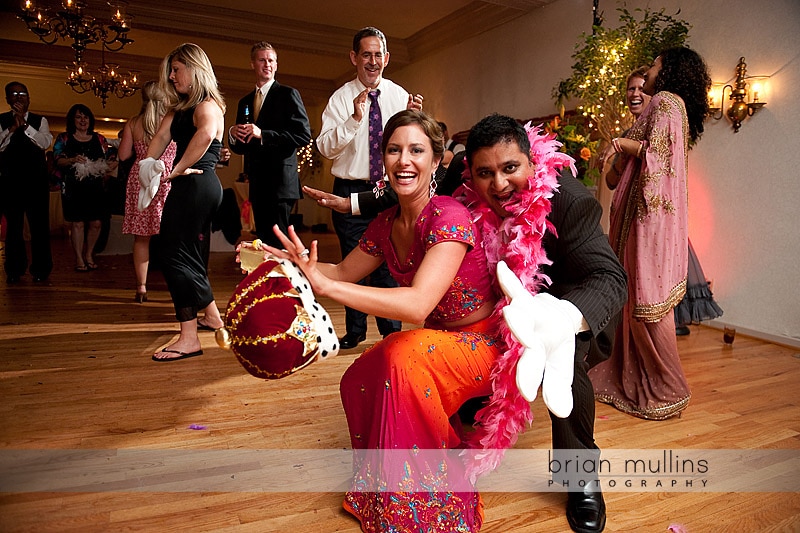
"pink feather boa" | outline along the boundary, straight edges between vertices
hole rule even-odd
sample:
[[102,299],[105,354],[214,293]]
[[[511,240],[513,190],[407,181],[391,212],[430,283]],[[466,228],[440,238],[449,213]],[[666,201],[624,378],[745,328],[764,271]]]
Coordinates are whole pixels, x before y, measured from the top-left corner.
[[[541,270],[542,266],[551,264],[542,246],[546,230],[555,234],[555,229],[547,219],[551,209],[551,200],[558,187],[558,172],[565,167],[570,167],[574,175],[576,171],[574,159],[558,150],[561,145],[554,134],[543,134],[541,126],[532,126],[529,122],[525,126],[531,146],[531,157],[535,167],[533,175],[528,178],[529,188],[516,193],[514,205],[505,207],[513,215],[503,218],[493,212],[471,187],[471,178],[468,167],[464,173],[465,182],[461,190],[465,204],[470,210],[482,236],[489,269],[497,288],[496,264],[503,259],[532,294],[551,281]],[[533,418],[530,405],[520,393],[516,385],[516,365],[524,349],[514,338],[502,317],[501,309],[509,303],[506,297],[499,299],[493,314],[499,320],[501,337],[508,348],[495,362],[491,374],[493,391],[488,405],[476,414],[476,431],[467,444],[472,449],[464,455],[468,477],[473,484],[480,475],[495,469],[503,458],[505,451],[516,443],[519,433],[531,424]]]

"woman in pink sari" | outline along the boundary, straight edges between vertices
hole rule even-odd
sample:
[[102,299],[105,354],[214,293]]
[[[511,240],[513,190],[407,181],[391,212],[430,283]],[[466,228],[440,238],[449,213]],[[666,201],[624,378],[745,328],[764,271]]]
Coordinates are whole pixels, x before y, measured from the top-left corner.
[[[391,117],[383,131],[383,160],[388,178],[400,204],[380,213],[369,225],[356,248],[337,265],[318,263],[316,241],[308,250],[290,226],[288,238],[276,230],[285,250],[266,247],[271,254],[294,261],[307,276],[316,296],[324,296],[364,312],[417,324],[424,323],[422,328],[393,333],[363,353],[344,373],[340,390],[354,452],[354,479],[343,506],[359,520],[365,533],[392,531],[412,533],[476,533],[483,523],[483,504],[467,477],[465,461],[458,455],[465,444],[455,412],[466,400],[492,394],[492,367],[501,351],[498,317],[492,314],[497,301],[479,234],[466,207],[451,197],[435,196],[432,178],[444,152],[443,136],[436,122],[420,111],[406,110]],[[385,261],[399,287],[377,288],[356,284]]]
[[609,238],[628,275],[628,297],[611,357],[589,371],[597,399],[633,416],[654,420],[661,420],[678,415],[688,404],[691,394],[679,358],[672,310],[685,294],[688,253],[687,161],[689,147],[697,141],[703,132],[703,122],[708,109],[707,96],[710,80],[704,61],[696,52],[684,47],[668,49],[659,55],[645,75],[644,91],[652,96],[651,102],[624,137],[612,139],[612,148],[619,154],[622,167],[619,183],[612,200]]

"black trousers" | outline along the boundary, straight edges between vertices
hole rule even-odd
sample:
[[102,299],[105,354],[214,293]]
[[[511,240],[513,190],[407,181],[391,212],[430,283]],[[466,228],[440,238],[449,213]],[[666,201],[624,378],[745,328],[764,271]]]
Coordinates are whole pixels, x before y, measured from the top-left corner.
[[49,212],[49,187],[46,179],[40,183],[24,184],[28,186],[8,186],[14,182],[19,183],[18,176],[3,176],[1,189],[3,193],[3,208],[7,224],[5,247],[6,258],[4,267],[7,276],[12,278],[22,276],[28,268],[28,260],[26,246],[23,235],[25,217],[27,216],[30,232],[31,259],[30,271],[33,276],[44,279],[50,275],[53,265],[50,241]]
[[258,200],[251,195],[250,200],[252,206],[257,236],[264,242],[278,249],[282,249],[283,247],[273,230],[273,226],[277,225],[284,234],[288,234],[288,228],[291,213],[296,203],[296,200],[284,200],[273,198]]
[[[334,212],[332,216],[333,225],[339,239],[342,258],[346,257],[351,251],[357,247],[360,239],[367,227],[374,217],[356,216]],[[373,186],[368,180],[348,180],[335,178],[332,193],[342,197],[350,197],[351,193],[358,193],[371,190]],[[385,262],[366,279],[360,280],[358,284],[376,287],[397,287],[397,283],[391,276]],[[367,330],[366,314],[345,306],[346,316],[346,332],[358,335],[365,334]],[[400,321],[376,317],[376,322],[380,334],[384,336],[401,329],[402,325]]]
[[255,225],[255,230],[259,239],[268,244],[279,249],[283,247],[273,231],[273,226],[277,224],[283,233],[287,234],[290,216],[292,210],[296,203],[296,199],[279,198],[276,193],[276,185],[269,182],[268,176],[264,174],[250,176],[249,191],[249,199],[251,203]]
[[[589,365],[585,360],[588,342],[576,339],[577,346],[572,387],[573,399],[573,410],[567,418],[560,418],[549,412],[552,427],[553,459],[550,466],[550,471],[554,482],[570,491],[581,491],[583,487],[591,483],[596,483],[597,475],[588,465],[595,464],[599,469],[600,451],[595,443],[593,435],[594,429],[595,409],[594,390],[587,373]],[[573,468],[577,465],[581,466],[577,469]]]
[[196,319],[198,311],[203,309],[214,300],[212,289],[208,278],[206,262],[210,245],[211,222],[221,202],[222,190],[219,180],[213,170],[205,170],[204,174],[194,174],[173,178],[170,192],[165,202],[162,214],[159,244],[162,271],[173,301],[177,320],[183,322]]

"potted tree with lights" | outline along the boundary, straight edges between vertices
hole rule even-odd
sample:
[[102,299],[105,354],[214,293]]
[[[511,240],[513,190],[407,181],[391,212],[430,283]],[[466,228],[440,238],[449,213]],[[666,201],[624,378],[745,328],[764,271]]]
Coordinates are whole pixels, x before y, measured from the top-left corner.
[[657,12],[639,9],[633,10],[642,14],[641,21],[625,8],[617,8],[621,25],[613,30],[594,24],[591,34],[583,34],[572,57],[576,61],[572,67],[572,76],[561,81],[552,93],[563,117],[564,102],[572,98],[579,99],[577,114],[584,117],[586,133],[605,144],[631,126],[633,121],[625,102],[626,80],[628,75],[638,67],[651,64],[659,52],[667,48],[683,45],[687,41],[690,25],[686,22],[676,18],[680,10],[673,16],[664,14],[664,9]]

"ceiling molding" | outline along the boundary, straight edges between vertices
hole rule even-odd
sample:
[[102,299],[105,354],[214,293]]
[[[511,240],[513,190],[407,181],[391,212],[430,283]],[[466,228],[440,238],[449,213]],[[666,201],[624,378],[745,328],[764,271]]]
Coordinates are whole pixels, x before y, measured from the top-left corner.
[[[0,63],[5,71],[13,72],[13,65],[18,65],[35,68],[40,79],[51,81],[66,81],[67,67],[74,61],[74,52],[70,46],[47,45],[42,43],[25,43],[0,39]],[[325,103],[336,87],[334,82],[311,77],[280,74],[281,83],[294,87],[300,91],[306,104],[321,105]],[[222,91],[226,94],[228,99],[237,99],[253,89],[253,75],[251,70],[215,65],[214,69]],[[161,59],[114,52],[113,61],[119,65],[122,71],[134,69],[138,71],[142,80],[158,79]],[[101,64],[101,51],[88,49],[84,53],[84,58],[90,67]]]
[[[289,50],[307,54],[341,57],[343,51],[351,48],[353,29],[318,24],[226,8],[226,9],[178,0],[163,2],[152,0],[138,0],[129,6],[128,11],[135,16],[133,27],[158,32],[176,33],[250,45],[261,36],[269,36],[268,40],[280,51]],[[191,17],[180,16],[191,12]]]
[[500,6],[508,7],[525,11],[530,11],[544,6],[551,3],[554,0],[485,0],[486,3],[493,4]]
[[[216,47],[224,64],[214,63],[221,90],[231,99],[239,97],[252,89],[253,75],[248,63],[239,60],[237,49],[247,50],[255,40],[266,38],[280,51],[291,51],[291,73],[281,69],[280,82],[298,89],[307,105],[323,105],[337,87],[353,78],[354,70],[347,57],[357,28],[344,27],[349,18],[342,16],[328,25],[247,10],[248,3],[234,0],[213,0],[213,5],[183,0],[137,0],[129,4],[128,11],[133,16],[131,37],[149,46],[127,48],[113,54],[113,61],[125,69],[137,68],[143,80],[157,78],[163,54],[175,47],[175,42],[202,41],[204,47]],[[400,68],[497,27],[555,0],[490,0],[459,3],[462,7],[438,20],[419,14],[420,29],[409,28],[410,37],[403,39],[388,35],[392,69]],[[43,44],[15,18],[20,6],[13,0],[0,0],[0,13],[4,13],[0,30],[0,61],[4,70],[13,72],[13,65],[35,69],[37,76],[49,71],[51,81],[66,81],[67,69],[74,59],[74,52],[67,42],[59,41],[54,45]],[[388,5],[374,8],[374,24],[378,27],[393,14]],[[84,56],[90,67],[101,63],[100,51],[92,48],[85,51]],[[104,2],[92,2],[86,12],[102,19]],[[407,9],[419,10],[426,0],[410,0]],[[307,0],[306,10],[315,10],[315,0]],[[253,10],[265,10],[253,3]],[[135,34],[142,29],[142,38]]]
[[[424,28],[407,39],[407,47],[411,54],[412,60],[417,60],[453,45],[462,42],[517,18],[525,14],[522,9],[499,7],[483,1],[475,1],[444,18]],[[391,57],[394,61],[394,52]]]
[[[278,49],[340,58],[350,50],[355,29],[320,24],[232,9],[221,10],[217,7],[176,0],[164,4],[153,0],[138,0],[127,9],[135,18],[135,27],[155,32],[182,33],[212,39],[249,45],[253,43],[255,35],[267,35],[271,43]],[[532,0],[501,2],[475,1],[446,17],[427,26],[407,39],[402,39],[387,35],[393,63],[400,68],[437,51],[483,33],[523,15],[528,11],[553,2],[555,0]],[[192,13],[192,19],[175,18],[178,13]]]

